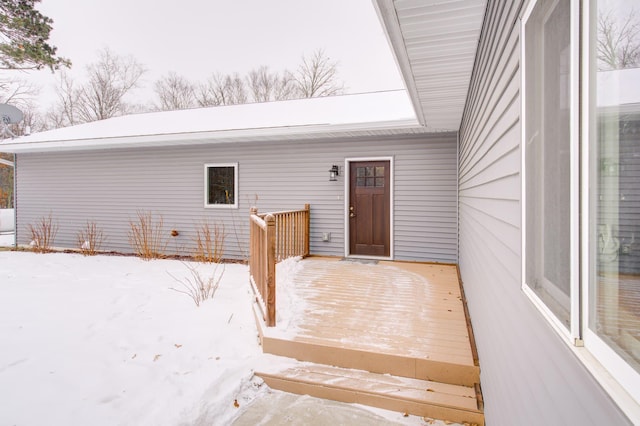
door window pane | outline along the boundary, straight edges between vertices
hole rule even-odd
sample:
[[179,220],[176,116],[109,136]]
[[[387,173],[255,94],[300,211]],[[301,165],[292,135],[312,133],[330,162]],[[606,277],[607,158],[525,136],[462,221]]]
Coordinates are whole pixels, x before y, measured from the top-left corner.
[[[594,98],[591,105],[592,127],[590,133],[591,173],[590,202],[590,262],[591,268],[589,292],[589,327],[638,372],[640,372],[640,84],[640,57],[631,58],[627,56],[619,36],[634,15],[631,7],[633,2],[623,1],[597,2],[597,46],[591,66],[591,82],[595,83]],[[640,36],[636,41],[640,44]],[[619,40],[612,44],[613,39]]]
[[538,1],[525,25],[526,50],[525,55],[526,88],[525,111],[526,225],[526,266],[525,277],[526,283],[566,328],[570,329],[570,183],[570,2]]
[[356,186],[361,187],[385,187],[385,166],[365,166],[363,167],[356,167]]

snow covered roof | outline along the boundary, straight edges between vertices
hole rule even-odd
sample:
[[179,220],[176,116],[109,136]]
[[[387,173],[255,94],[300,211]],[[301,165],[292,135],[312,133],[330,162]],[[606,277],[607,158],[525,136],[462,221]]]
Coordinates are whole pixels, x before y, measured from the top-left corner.
[[98,149],[185,144],[281,140],[294,140],[417,133],[427,132],[416,119],[410,98],[404,90],[371,93],[215,107],[128,115],[34,134],[0,143],[0,151],[14,153]]
[[626,105],[636,105],[640,104],[640,84],[637,83],[640,81],[640,68],[625,69],[597,72],[597,107],[620,107]]
[[487,0],[447,0],[426,4],[414,1],[373,0],[408,90],[402,90],[263,103],[259,103],[129,115],[45,132],[0,143],[0,151],[13,153],[176,145],[279,140],[300,140],[370,136],[384,136],[458,130],[463,112]]

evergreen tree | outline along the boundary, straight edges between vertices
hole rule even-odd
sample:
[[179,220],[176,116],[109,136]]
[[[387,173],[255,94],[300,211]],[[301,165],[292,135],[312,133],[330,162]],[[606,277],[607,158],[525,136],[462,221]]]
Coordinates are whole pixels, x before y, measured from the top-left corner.
[[0,0],[0,69],[40,69],[48,66],[52,71],[58,69],[62,66],[68,67],[71,65],[70,60],[56,56],[56,47],[49,44],[48,42],[53,20],[41,14],[34,6],[41,0]]

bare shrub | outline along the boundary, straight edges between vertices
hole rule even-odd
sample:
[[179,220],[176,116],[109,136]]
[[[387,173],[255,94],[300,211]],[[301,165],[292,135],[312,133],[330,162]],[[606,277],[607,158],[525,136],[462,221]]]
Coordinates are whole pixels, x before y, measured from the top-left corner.
[[[169,273],[172,278],[182,285],[183,288],[175,288],[171,287],[170,289],[189,296],[198,307],[204,301],[208,299],[213,299],[224,274],[224,264],[216,263],[212,274],[208,277],[201,275],[196,266],[191,264],[183,263],[188,270],[191,276],[183,279],[179,279]],[[218,269],[222,264],[222,270],[218,274]]]
[[77,240],[80,250],[83,255],[95,255],[99,251],[104,240],[104,232],[99,228],[95,222],[87,221],[86,226],[77,233]]
[[[238,217],[237,210],[231,210],[231,217],[233,228],[232,230],[234,235],[237,246],[242,256],[242,258],[245,262],[249,262],[249,250],[248,245],[243,238],[248,238],[248,233],[244,233],[249,230],[242,225],[244,219]],[[257,194],[253,194],[253,200],[248,196],[246,196],[246,201],[249,206],[253,206],[257,208],[259,198]]]
[[220,224],[216,223],[212,225],[209,222],[205,221],[196,226],[196,235],[195,239],[196,249],[194,255],[195,259],[202,262],[214,263],[218,263],[222,261],[224,250],[224,243],[226,235],[224,224]]
[[164,257],[164,251],[167,245],[163,235],[163,220],[162,215],[155,221],[151,212],[137,211],[137,221],[129,220],[130,227],[128,235],[130,245],[136,254],[145,260]]
[[28,228],[31,235],[31,241],[30,245],[35,252],[42,253],[50,252],[58,230],[58,224],[53,221],[51,213],[48,214],[50,215],[41,217],[35,224],[29,224]]

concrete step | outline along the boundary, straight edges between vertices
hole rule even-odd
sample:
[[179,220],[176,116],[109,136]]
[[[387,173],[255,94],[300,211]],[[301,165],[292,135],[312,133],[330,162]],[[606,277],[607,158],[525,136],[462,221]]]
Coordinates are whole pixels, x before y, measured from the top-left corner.
[[475,387],[446,384],[432,381],[374,373],[365,371],[308,363],[275,363],[255,373],[271,388],[287,392],[349,403],[356,403],[414,415],[461,423],[484,425],[484,417],[481,397]]

